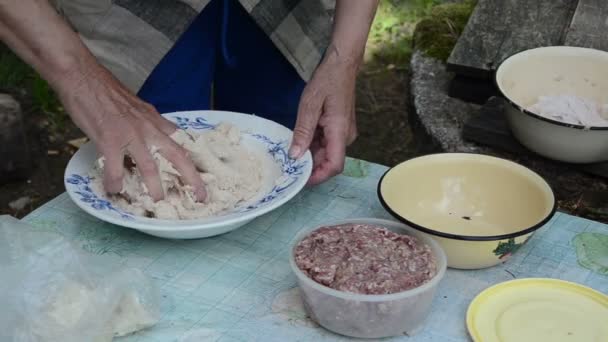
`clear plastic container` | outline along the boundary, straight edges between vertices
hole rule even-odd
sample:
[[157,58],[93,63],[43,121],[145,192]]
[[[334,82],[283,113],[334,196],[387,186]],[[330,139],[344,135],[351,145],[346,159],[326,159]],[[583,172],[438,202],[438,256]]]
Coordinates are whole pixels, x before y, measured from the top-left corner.
[[404,224],[392,221],[369,218],[360,218],[328,222],[322,226],[330,226],[345,224],[366,224],[384,227],[394,232],[412,236],[429,245],[437,260],[437,274],[428,282],[414,289],[387,295],[372,295],[356,294],[339,291],[320,284],[311,279],[297,267],[294,257],[294,248],[305,237],[320,226],[304,230],[298,234],[291,246],[290,263],[292,269],[297,277],[304,306],[311,319],[330,331],[346,336],[360,338],[382,338],[403,335],[413,336],[422,330],[431,308],[437,286],[444,276],[447,266],[445,253],[436,242]]

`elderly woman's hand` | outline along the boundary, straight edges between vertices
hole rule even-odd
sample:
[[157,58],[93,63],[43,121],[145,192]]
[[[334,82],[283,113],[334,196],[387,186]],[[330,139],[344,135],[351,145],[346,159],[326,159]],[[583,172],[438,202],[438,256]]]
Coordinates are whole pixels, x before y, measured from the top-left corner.
[[117,193],[121,191],[124,168],[124,159],[126,155],[130,156],[134,161],[152,198],[156,200],[162,199],[164,195],[157,167],[150,151],[152,147],[157,148],[160,154],[172,163],[180,174],[184,183],[193,186],[197,199],[202,202],[206,196],[202,181],[186,151],[169,137],[176,129],[175,125],[162,117],[151,105],[142,101],[120,83],[107,69],[96,63],[91,63],[83,68],[84,72],[76,71],[71,75],[67,75],[61,82],[58,93],[64,106],[75,122],[91,139],[105,159],[104,168],[104,187],[108,193]]
[[348,59],[342,58],[336,50],[329,50],[327,55],[315,72],[311,80],[307,85],[302,95],[291,150],[292,157],[299,158],[309,147],[313,155],[314,170],[308,184],[316,185],[342,172],[344,165],[346,147],[355,140],[357,133],[355,110],[355,85],[358,66],[356,62]]
[[202,181],[193,164],[183,149],[168,136],[176,129],[170,122],[162,118],[153,107],[138,98],[99,63],[78,36],[51,6],[48,1],[22,0],[0,1],[0,40],[11,47],[19,56],[32,66],[53,86],[70,116],[95,144],[105,159],[104,187],[111,193],[121,192],[125,155],[129,155],[134,159],[152,198],[158,200],[164,196],[156,164],[150,152],[152,146],[156,147],[163,156],[172,162],[181,175],[184,183],[193,186],[197,199],[204,200],[206,196]]
[[299,158],[308,148],[312,152],[315,165],[309,184],[316,185],[340,173],[344,167],[346,147],[355,140],[357,133],[355,114],[355,86],[358,69],[362,62],[369,30],[377,8],[379,0],[337,0],[331,43],[323,59],[305,89],[302,95],[290,153],[292,158]]

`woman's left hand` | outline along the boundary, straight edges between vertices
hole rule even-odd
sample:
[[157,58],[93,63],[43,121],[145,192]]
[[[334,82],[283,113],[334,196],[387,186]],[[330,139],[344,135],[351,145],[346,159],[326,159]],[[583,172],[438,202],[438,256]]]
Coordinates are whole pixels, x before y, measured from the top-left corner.
[[355,86],[358,67],[358,63],[352,60],[341,58],[337,50],[330,47],[326,56],[303,91],[300,101],[297,120],[290,152],[291,158],[300,158],[309,148],[313,154],[314,167],[313,172],[309,181],[309,185],[315,185],[323,182],[343,171],[345,161],[346,147],[356,139],[357,133],[355,110]]

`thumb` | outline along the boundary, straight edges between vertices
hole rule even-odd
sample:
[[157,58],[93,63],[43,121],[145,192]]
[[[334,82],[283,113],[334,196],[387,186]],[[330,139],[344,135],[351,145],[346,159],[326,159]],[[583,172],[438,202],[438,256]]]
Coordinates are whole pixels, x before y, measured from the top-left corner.
[[313,139],[314,135],[321,113],[323,103],[321,97],[305,92],[303,95],[299,105],[297,118],[291,146],[289,152],[289,156],[294,159],[298,159],[308,150]]

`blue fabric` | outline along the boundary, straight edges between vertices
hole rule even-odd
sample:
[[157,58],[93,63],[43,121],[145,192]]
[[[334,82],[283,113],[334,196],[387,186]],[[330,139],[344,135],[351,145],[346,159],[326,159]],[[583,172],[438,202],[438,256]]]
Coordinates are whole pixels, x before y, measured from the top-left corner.
[[236,0],[212,0],[156,67],[137,94],[144,100],[155,106],[160,113],[188,110],[202,110],[211,108],[213,87],[213,109],[251,113],[280,123],[290,128],[294,128],[298,105],[305,83],[292,66]]

